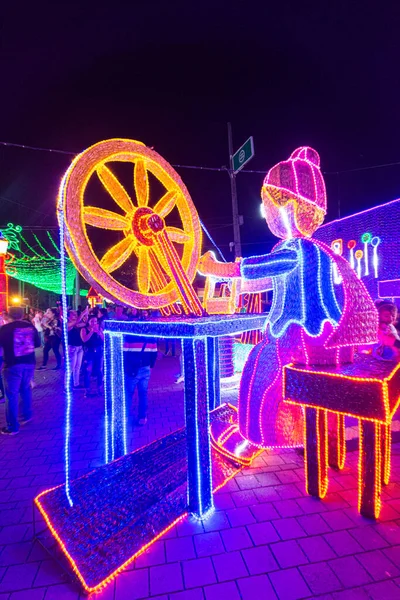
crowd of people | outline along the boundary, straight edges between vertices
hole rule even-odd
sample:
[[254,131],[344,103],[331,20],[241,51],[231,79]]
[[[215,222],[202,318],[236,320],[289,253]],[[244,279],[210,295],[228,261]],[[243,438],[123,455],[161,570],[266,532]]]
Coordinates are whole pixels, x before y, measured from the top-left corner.
[[[31,309],[27,311],[20,307],[13,307],[0,315],[0,369],[0,402],[6,401],[6,426],[0,429],[1,433],[11,435],[18,433],[20,425],[29,422],[32,417],[32,392],[36,360],[35,349],[42,347],[42,363],[38,370],[46,370],[51,350],[55,356],[56,366],[52,369],[59,370],[62,366],[62,355],[68,353],[71,378],[64,377],[64,387],[83,392],[88,396],[103,395],[104,351],[104,321],[111,319],[115,320],[146,319],[150,316],[150,311],[139,311],[117,305],[109,308],[89,307],[68,310],[66,317],[67,345],[63,341],[63,316],[59,306],[45,311]],[[134,335],[124,335],[124,371],[126,400],[130,402],[136,389],[138,393],[138,424],[143,425],[147,422],[148,390],[151,370],[156,362],[158,349],[158,340]],[[377,305],[379,316],[378,343],[372,347],[372,355],[379,360],[400,361],[400,335],[396,327],[398,312],[395,303],[381,300]],[[179,342],[166,339],[164,355],[179,354]],[[177,376],[176,382],[183,381],[182,362],[181,371]],[[19,395],[22,401],[21,405],[22,417],[19,419]],[[371,352],[371,348],[366,348],[367,353]]]
[[[138,311],[133,308],[125,308],[121,306],[85,308],[79,306],[77,310],[69,309],[66,316],[67,334],[67,345],[63,342],[63,317],[60,305],[45,311],[12,307],[0,316],[0,369],[4,359],[3,377],[0,376],[0,402],[6,400],[6,417],[7,425],[0,430],[4,434],[12,435],[18,433],[20,424],[25,424],[32,419],[32,392],[36,359],[35,349],[42,347],[42,363],[37,369],[41,371],[46,370],[51,350],[56,360],[56,365],[52,370],[60,370],[62,366],[62,356],[68,352],[71,378],[68,382],[66,373],[64,379],[64,388],[85,392],[85,397],[103,395],[104,361],[104,322],[109,319],[119,320],[146,319],[150,316],[150,311]],[[151,369],[156,362],[158,347],[158,340],[126,335],[124,342],[124,369],[126,398],[131,399],[137,388],[139,403],[138,424],[143,425],[147,422],[148,388]],[[20,393],[22,401],[22,418],[18,420],[18,397]]]

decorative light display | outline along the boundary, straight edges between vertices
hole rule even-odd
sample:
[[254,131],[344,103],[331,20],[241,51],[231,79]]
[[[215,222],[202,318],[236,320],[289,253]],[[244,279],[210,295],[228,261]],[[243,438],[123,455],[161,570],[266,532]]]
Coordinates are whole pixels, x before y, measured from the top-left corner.
[[336,468],[343,468],[345,451],[345,443],[344,436],[328,426],[328,420],[336,416],[335,425],[341,427],[345,416],[356,417],[359,421],[358,508],[362,515],[371,518],[378,518],[381,505],[380,496],[382,485],[388,483],[390,478],[390,423],[400,403],[400,365],[376,360],[369,356],[361,355],[354,364],[342,365],[339,370],[333,367],[298,366],[289,365],[284,368],[284,390],[286,401],[294,405],[302,406],[305,411],[305,453],[306,487],[309,494],[322,498],[326,494],[328,486],[328,436],[334,445],[340,441],[336,463]]
[[347,245],[350,251],[350,264],[353,269],[355,268],[355,264],[354,249],[356,245],[357,244],[355,240],[350,240]]
[[[254,347],[244,367],[241,382],[237,423],[230,424],[229,435],[225,435],[222,427],[216,424],[212,433],[214,442],[224,453],[236,457],[239,449],[242,461],[250,460],[259,447],[297,446],[303,442],[302,412],[298,408],[282,402],[282,367],[289,363],[340,365],[352,359],[352,348],[356,345],[376,342],[378,319],[376,309],[364,286],[340,252],[343,248],[342,238],[336,237],[337,247],[333,249],[309,237],[322,222],[326,209],[326,194],[317,152],[309,148],[300,148],[294,152],[288,160],[278,164],[269,171],[264,181],[262,196],[267,222],[272,232],[283,240],[268,255],[245,258],[238,264],[208,263],[208,271],[215,276],[223,275],[256,281],[271,277],[273,285],[273,302],[267,321],[264,340]],[[343,305],[339,306],[332,279],[332,265],[336,267],[343,289]]]
[[379,266],[378,257],[378,253],[377,249],[379,244],[381,240],[378,236],[374,236],[371,240],[371,244],[373,248],[373,259],[374,277],[378,279],[378,264]]
[[397,225],[400,218],[400,200],[395,200],[355,214],[325,224],[316,231],[314,237],[329,245],[336,239],[342,239],[345,249],[343,255],[350,263],[353,268],[357,271],[357,265],[354,253],[359,250],[363,252],[361,271],[361,276],[366,287],[371,296],[376,301],[379,297],[379,281],[393,281],[400,280],[399,264],[398,257],[400,253],[400,242]]
[[370,233],[364,233],[361,239],[364,245],[364,262],[365,266],[364,275],[367,276],[369,275],[369,270],[368,249],[368,245],[371,241],[371,237],[372,237]]
[[[201,304],[191,284],[195,276],[201,248],[201,228],[197,213],[187,190],[176,171],[157,153],[139,142],[123,139],[113,139],[97,143],[77,156],[66,173],[59,194],[59,205],[65,214],[67,232],[67,248],[75,265],[89,283],[103,295],[125,305],[141,308],[163,308],[179,300],[186,314],[202,315],[203,311]],[[121,239],[100,258],[95,253],[88,231],[88,226],[121,232]],[[87,186],[92,177],[101,183],[121,212],[115,212],[86,204]],[[133,253],[138,257],[137,290],[122,285],[112,274],[126,262]],[[112,170],[112,164],[119,162],[131,163],[133,167],[134,202],[129,191],[124,188]],[[164,194],[154,203],[150,199],[149,172],[164,187]],[[175,208],[184,228],[167,225],[166,220]]]
[[357,250],[355,253],[355,257],[357,264],[357,275],[360,280],[361,277],[362,270],[361,261],[363,257],[363,251],[361,250]]
[[[341,240],[335,240],[332,242],[331,247],[336,254],[342,255],[343,253],[343,240],[339,239]],[[338,273],[338,270],[336,265],[334,263],[333,268],[334,278],[334,282],[335,284],[339,284],[341,283],[341,279]]]
[[[41,253],[34,249],[23,235],[21,226],[8,223],[6,227],[0,229],[0,230],[9,242],[9,250],[13,251],[8,255],[5,266],[7,275],[41,289],[60,295],[62,290],[60,255],[60,251],[49,232],[46,232],[49,240],[51,244],[58,254],[52,255],[39,240],[38,236],[33,235],[37,246],[41,249]],[[76,271],[71,261],[66,258],[66,291],[68,295],[73,295],[75,291],[75,283]],[[24,251],[24,247],[29,250],[30,254],[28,254]]]

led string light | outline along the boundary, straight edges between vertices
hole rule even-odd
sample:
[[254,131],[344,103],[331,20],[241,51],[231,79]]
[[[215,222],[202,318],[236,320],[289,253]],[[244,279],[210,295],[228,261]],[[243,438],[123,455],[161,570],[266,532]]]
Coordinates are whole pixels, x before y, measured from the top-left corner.
[[369,275],[369,271],[368,252],[368,245],[371,241],[372,237],[370,233],[364,233],[362,236],[362,241],[364,245],[364,264],[365,266],[364,271],[364,275],[367,276]]
[[371,245],[373,248],[373,259],[374,277],[378,279],[378,268],[379,264],[378,259],[378,245],[379,245],[381,241],[379,237],[378,236],[374,236],[371,240]]
[[[71,432],[71,416],[72,404],[71,381],[71,370],[70,357],[67,351],[64,356],[66,377],[65,393],[66,397],[66,414],[64,451],[65,471],[65,492],[70,508],[74,505],[70,493],[70,454]],[[63,312],[62,319],[62,324],[64,344],[64,348],[68,348],[68,331],[67,316],[68,312],[67,301],[66,278],[65,255],[64,222],[62,209],[58,215],[60,226],[60,254],[61,258],[60,262],[61,270],[62,298],[62,308]],[[61,184],[61,187],[64,183],[64,178]]]
[[354,249],[356,245],[356,241],[354,240],[350,240],[347,245],[350,251],[350,264],[353,270],[354,268],[355,270],[355,264]]

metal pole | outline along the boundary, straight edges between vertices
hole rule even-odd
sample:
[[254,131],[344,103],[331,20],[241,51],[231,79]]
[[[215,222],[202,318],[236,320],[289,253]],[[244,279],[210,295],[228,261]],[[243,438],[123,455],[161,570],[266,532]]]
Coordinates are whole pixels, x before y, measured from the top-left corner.
[[238,209],[237,193],[236,184],[236,177],[233,170],[233,149],[232,128],[231,123],[228,123],[228,144],[229,148],[230,164],[229,173],[231,185],[232,208],[233,224],[234,244],[235,258],[242,256],[241,248],[240,229]]
[[80,303],[80,285],[79,274],[78,270],[76,270],[75,289],[75,308],[77,309]]

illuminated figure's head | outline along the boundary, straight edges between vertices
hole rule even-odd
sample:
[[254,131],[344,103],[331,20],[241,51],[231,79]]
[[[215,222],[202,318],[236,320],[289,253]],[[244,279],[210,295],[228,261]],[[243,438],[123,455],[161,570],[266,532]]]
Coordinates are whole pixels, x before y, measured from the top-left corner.
[[265,177],[261,193],[263,203],[264,213],[269,227],[273,234],[282,239],[289,239],[295,237],[310,237],[323,222],[327,207],[325,183],[320,168],[320,159],[318,153],[310,147],[300,147],[293,152],[287,161],[283,161],[272,167]]

